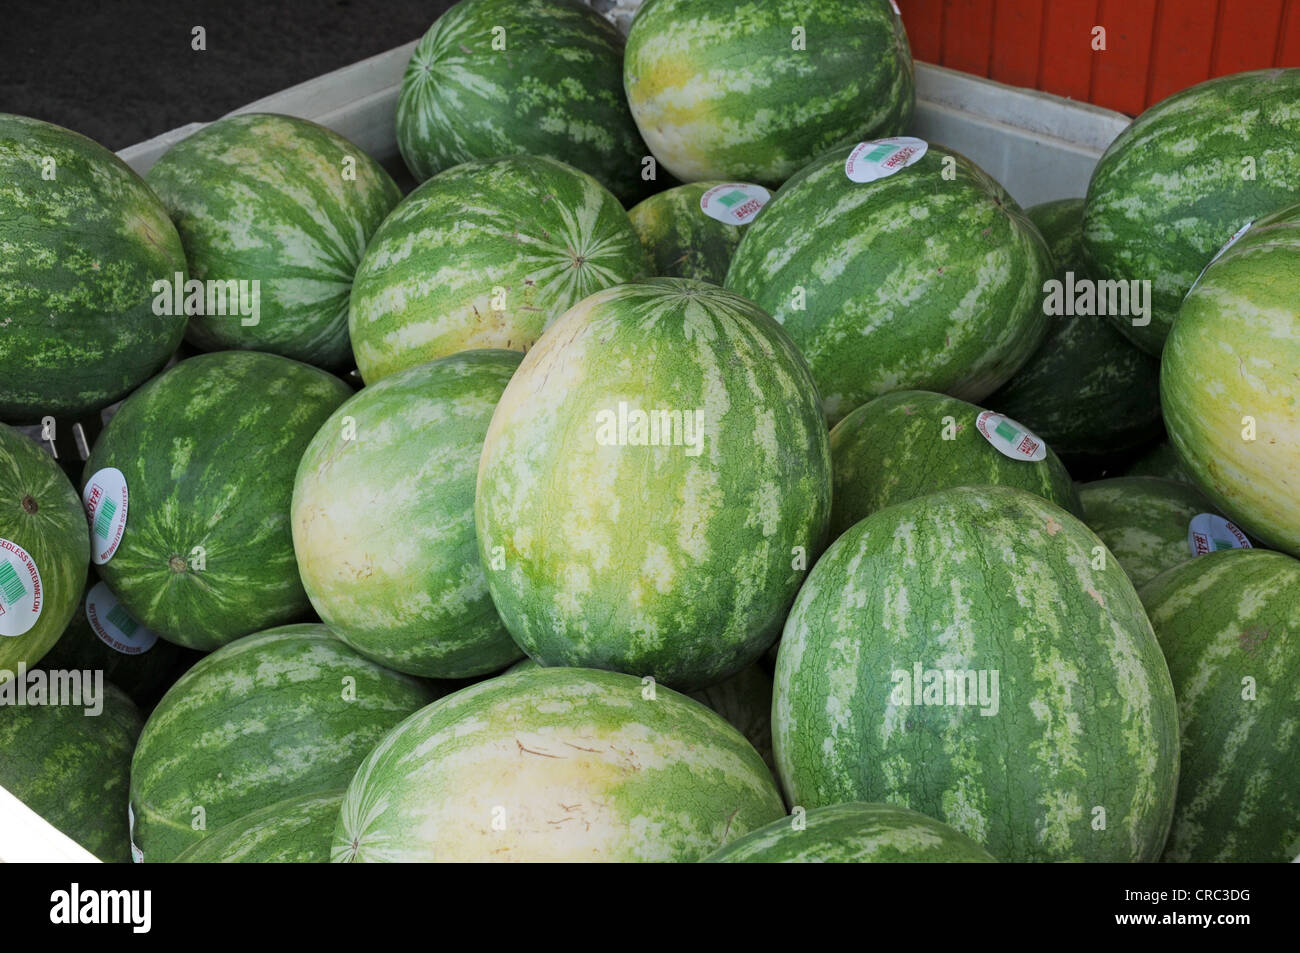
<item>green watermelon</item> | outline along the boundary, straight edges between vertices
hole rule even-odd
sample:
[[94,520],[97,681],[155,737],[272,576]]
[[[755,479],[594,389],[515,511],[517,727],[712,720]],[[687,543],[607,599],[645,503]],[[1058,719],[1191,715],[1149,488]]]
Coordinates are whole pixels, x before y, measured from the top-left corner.
[[1113,558],[1100,563],[1101,541],[1073,516],[1038,496],[1008,486],[948,489],[884,509],[861,521],[832,544],[809,576],[786,623],[776,668],[772,731],[778,768],[789,802],[809,809],[852,800],[892,802],[937,818],[975,839],[1000,861],[1151,861],[1158,857],[1168,831],[1178,775],[1178,722],[1170,676],[1134,588]]
[[344,787],[369,750],[393,727],[436,697],[424,683],[374,664],[338,640],[322,625],[291,625],[248,636],[209,655],[188,671],[164,696],[145,725],[131,767],[132,842],[146,861],[172,861],[189,846],[256,811],[290,798]]
[[212,833],[183,851],[175,860],[184,863],[329,863],[333,831],[336,827],[345,788],[289,798],[252,812]]
[[[1065,459],[1108,457],[1147,445],[1161,434],[1158,381],[1159,363],[1135,347],[1102,317],[1077,315],[1051,315],[1045,342],[1003,387],[986,399],[987,405],[1029,427]],[[1054,278],[1068,288],[1068,273],[1085,280],[1088,275],[1082,252],[1083,199],[1068,199],[1036,205],[1025,212],[1046,240],[1057,268]]]
[[[775,763],[772,751],[771,722],[772,680],[758,664],[752,664],[729,678],[708,687],[686,694],[719,714],[730,724],[742,733],[760,755],[769,768],[775,775]],[[509,668],[508,673],[539,666],[533,660],[525,658]]]
[[438,175],[407,196],[375,234],[358,269],[352,291],[349,322],[357,366],[368,385],[396,371],[460,351],[484,348],[528,349],[552,320],[592,292],[641,277],[647,266],[645,253],[626,213],[613,196],[590,176],[554,160],[523,156],[468,163]]
[[813,809],[798,819],[783,818],[733,841],[705,859],[708,863],[992,863],[997,860],[969,837],[925,815],[891,804],[850,802]]
[[734,728],[704,706],[670,690],[628,675],[587,669],[537,668],[502,675],[462,690],[418,712],[385,737],[356,772],[343,803],[331,858],[337,862],[477,861],[697,861],[731,839],[781,817],[784,809],[776,786],[758,754]]
[[478,543],[493,599],[511,635],[531,657],[546,665],[572,665],[649,675],[687,692],[722,680],[757,659],[776,637],[803,578],[824,544],[830,505],[830,457],[825,423],[808,367],[779,325],[752,303],[704,282],[662,278],[613,288],[591,296],[565,314],[525,357],[496,409],[484,444],[475,502]]
[[[173,643],[157,638],[156,634],[131,617],[106,585],[92,575],[83,596],[77,603],[71,622],[43,659],[42,666],[49,669],[102,671],[105,677],[129,696],[146,713],[166,690],[200,656]],[[94,622],[87,616],[87,599],[94,610]]]
[[1170,439],[1193,479],[1221,511],[1250,534],[1270,546],[1300,556],[1300,204],[1260,220],[1214,262],[1187,295],[1165,348],[1161,376],[1161,400]]
[[1154,477],[1131,476],[1100,480],[1081,485],[1078,492],[1083,506],[1083,519],[1090,529],[1104,542],[1137,588],[1168,569],[1194,557],[1188,541],[1189,523],[1200,513],[1215,512],[1214,508],[1198,490],[1186,484]]
[[830,147],[903,132],[910,123],[915,103],[913,65],[902,21],[886,0],[651,0],[641,10],[630,28],[623,68],[627,98],[642,135],[660,163],[682,181],[736,178],[776,186]]
[[[402,196],[392,178],[371,157],[337,133],[304,119],[272,114],[244,114],[225,117],[174,145],[145,176],[169,212],[180,234],[194,280],[221,283],[231,294],[221,314],[217,297],[189,322],[188,339],[203,350],[248,349],[270,352],[332,369],[345,369],[352,361],[346,321],[352,280],[368,240]],[[237,309],[236,287],[227,282],[257,284],[256,310],[245,296],[246,314]]]
[[31,423],[47,415],[75,418],[112,404],[158,371],[182,340],[186,317],[155,314],[153,282],[187,268],[180,238],[156,196],[126,164],[94,141],[64,128],[35,119],[0,113],[0,322],[0,418],[11,423]]
[[322,427],[302,457],[295,483],[292,512],[295,553],[303,584],[319,616],[344,641],[367,657],[409,674],[438,678],[463,678],[497,671],[522,655],[496,614],[478,556],[473,515],[474,488],[482,445],[495,407],[522,357],[515,351],[481,350],[465,352],[392,374],[346,401]]
[[1150,476],[1193,485],[1193,481],[1186,471],[1178,457],[1177,453],[1166,439],[1156,444],[1134,461],[1125,472],[1124,476]]
[[1140,593],[1165,655],[1176,692],[1182,732],[1182,765],[1173,824],[1164,860],[1202,862],[1249,861],[1286,862],[1300,854],[1300,792],[1293,780],[1300,761],[1300,652],[1296,643],[1300,628],[1300,562],[1279,553],[1256,550],[1232,550],[1208,554],[1175,567],[1148,583]]
[[935,144],[912,164],[867,184],[851,181],[844,172],[850,149],[835,149],[794,175],[779,191],[746,233],[733,259],[725,285],[759,304],[781,322],[807,357],[832,424],[872,398],[895,390],[924,388],[977,403],[1006,381],[1038,346],[1047,328],[1039,291],[1050,274],[1050,255],[1039,233],[1006,192],[968,159]]
[[105,467],[122,471],[129,496],[127,522],[116,553],[98,568],[101,576],[135,619],[171,642],[208,651],[263,627],[293,620],[310,608],[294,560],[290,516],[293,480],[301,454],[325,420],[351,392],[343,382],[320,370],[271,354],[229,350],[187,359],[145,385],[125,402],[99,436],[85,468],[86,485]]
[[[17,705],[0,702],[0,785],[63,833],[105,862],[128,862],[131,858],[126,806],[131,757],[144,720],[131,700],[111,683],[101,681],[96,706],[48,703]],[[97,706],[103,707],[96,715],[89,714]]]
[[1151,281],[1150,324],[1134,326],[1132,317],[1113,317],[1116,326],[1140,347],[1158,357],[1183,298],[1203,268],[1235,232],[1250,221],[1296,201],[1300,188],[1300,69],[1274,69],[1228,75],[1190,87],[1149,108],[1111,144],[1093,172],[1086,201],[1083,236],[1085,253],[1096,279]]
[[74,615],[85,581],[90,552],[85,514],[73,486],[53,458],[22,433],[0,423],[0,683],[11,677],[19,664],[34,666],[54,645]]
[[[730,262],[744,232],[746,224],[732,224],[712,217],[701,209],[701,200],[709,193],[729,183],[710,181],[676,187],[647,198],[630,210],[628,214],[648,254],[654,275],[706,281],[720,285],[724,283]],[[745,183],[735,184],[762,197],[767,190]],[[752,207],[758,200],[746,197],[740,201],[742,205]]]
[[836,538],[851,526],[879,509],[939,490],[957,486],[990,485],[1013,486],[1037,494],[1078,515],[1083,514],[1071,477],[1049,447],[1044,458],[1036,461],[1008,457],[985,438],[976,425],[983,409],[958,399],[923,391],[901,391],[882,396],[856,409],[836,425],[830,435],[833,475],[831,537]]
[[594,176],[624,202],[633,202],[647,191],[649,183],[642,177],[646,152],[621,89],[623,34],[593,11],[570,0],[462,0],[440,16],[418,44],[405,71],[397,107],[396,132],[401,155],[419,182],[460,163],[506,155],[546,156],[566,162]]

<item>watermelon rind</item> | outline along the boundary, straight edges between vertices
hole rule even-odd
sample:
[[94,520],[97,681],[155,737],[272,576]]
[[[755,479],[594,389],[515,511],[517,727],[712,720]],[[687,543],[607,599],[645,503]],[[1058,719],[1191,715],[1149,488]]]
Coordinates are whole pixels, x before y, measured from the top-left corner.
[[[0,704],[0,785],[44,819],[104,862],[129,862],[131,858],[126,805],[132,754],[143,723],[139,710],[125,694],[101,677],[93,687],[83,680],[82,706],[69,703]],[[41,673],[49,681],[58,673],[41,668]],[[98,694],[92,705],[86,691]]]
[[911,810],[891,804],[852,802],[822,807],[774,822],[731,842],[707,858],[705,862],[754,863],[993,863],[997,860],[972,839],[945,824]]
[[338,637],[369,658],[408,674],[453,679],[493,673],[522,655],[495,611],[479,556],[474,526],[473,502],[479,459],[492,414],[523,355],[503,349],[464,352],[390,375],[347,400],[320,429],[302,457],[295,482],[292,512],[295,553],[303,585],[317,613]]
[[145,385],[124,403],[98,438],[84,469],[87,480],[102,468],[114,467],[124,474],[129,495],[128,517],[119,548],[97,571],[133,616],[166,640],[207,651],[265,627],[293,621],[310,608],[294,558],[290,513],[293,482],[300,457],[324,421],[352,392],[341,380],[317,368],[261,352],[228,351],[190,357]]
[[483,681],[424,708],[385,737],[356,772],[343,803],[332,854],[334,862],[478,861],[697,861],[730,840],[780,817],[785,812],[776,785],[759,755],[740,733],[709,708],[666,688],[629,675],[579,668],[530,668]]
[[[807,365],[780,326],[751,302],[704,282],[662,278],[615,287],[588,297],[552,326],[525,357],[497,407],[485,441],[475,497],[477,540],[494,602],[516,643],[541,664],[586,666],[649,675],[685,692],[718,682],[756,660],[774,639],[804,577],[824,544],[830,505],[830,459],[826,427]],[[633,411],[646,415],[638,429]]]
[[35,423],[46,415],[68,422],[114,403],[158,371],[181,342],[187,317],[154,313],[154,283],[187,269],[180,239],[162,204],[139,176],[110,151],[80,134],[40,120],[0,112],[0,309],[4,326],[0,339],[0,419],[12,424]]
[[357,271],[350,300],[349,327],[357,366],[367,385],[402,369],[465,350],[499,348],[526,351],[552,321],[592,292],[642,277],[648,268],[645,252],[627,214],[615,197],[590,176],[566,164],[542,157],[512,156],[463,164],[430,179],[403,200],[374,234]]
[[685,278],[723,285],[733,255],[747,226],[731,224],[712,218],[701,209],[700,201],[709,190],[727,183],[707,181],[672,188],[644,200],[629,210],[629,217],[640,238],[650,260],[652,276]]
[[166,207],[179,232],[193,280],[257,284],[257,315],[243,315],[231,299],[226,314],[201,313],[190,318],[186,339],[203,350],[247,349],[269,352],[333,370],[347,369],[352,359],[347,324],[351,282],[369,238],[402,196],[389,174],[360,148],[331,130],[302,118],[255,112],[222,118],[174,145],[150,169],[145,178]]
[[1150,861],[1158,858],[1170,825],[1178,773],[1178,723],[1171,678],[1134,587],[1098,538],[1073,515],[1037,496],[1008,486],[944,490],[878,511],[841,536],[815,565],[788,618],[778,654],[773,709],[773,737],[778,769],[788,802],[809,809],[852,800],[897,803],[944,822],[978,841],[999,861]]
[[1182,767],[1173,822],[1163,860],[1173,862],[1288,862],[1300,851],[1300,789],[1293,781],[1300,760],[1300,694],[1300,657],[1295,640],[1300,630],[1300,562],[1279,552],[1238,549],[1207,554],[1168,570],[1142,588],[1141,595],[1169,667],[1177,697],[1182,736]]
[[1149,476],[1194,485],[1172,444],[1165,440],[1156,444],[1134,461],[1122,475],[1126,476]]
[[390,729],[437,697],[428,684],[377,665],[341,642],[322,624],[284,626],[245,637],[205,657],[176,682],[153,711],[141,734],[131,768],[132,841],[147,862],[173,861],[190,846],[255,811],[290,798],[345,787],[359,763]]
[[175,861],[182,863],[329,863],[333,836],[345,790],[341,789],[309,794],[284,800],[250,813],[212,833],[180,854]]

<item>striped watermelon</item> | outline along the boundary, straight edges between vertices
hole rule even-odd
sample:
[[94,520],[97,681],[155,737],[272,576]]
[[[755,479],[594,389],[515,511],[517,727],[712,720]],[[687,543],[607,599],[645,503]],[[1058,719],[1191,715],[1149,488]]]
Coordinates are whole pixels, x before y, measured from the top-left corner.
[[[1210,267],[1187,295],[1167,343],[1162,364],[1161,401],[1171,441],[1194,480],[1219,509],[1250,534],[1273,547],[1300,556],[1300,204],[1260,220]],[[1300,106],[1292,104],[1300,122]]]
[[[1157,361],[1134,346],[1105,319],[1094,316],[1062,315],[1049,317],[1049,329],[1042,345],[1003,387],[986,399],[985,404],[1029,427],[1066,460],[1102,458],[1143,447],[1161,435]],[[1082,251],[1083,199],[1068,199],[1036,205],[1025,212],[1046,240],[1057,268],[1054,277],[1066,287],[1067,273],[1087,279],[1087,270]]]
[[641,134],[661,164],[683,181],[736,178],[776,186],[827,149],[845,143],[902,133],[911,121],[915,100],[912,60],[902,22],[884,0],[653,0],[643,6],[630,28],[623,70],[627,97]]
[[396,130],[399,149],[413,175],[421,181],[463,162],[505,155],[546,156],[567,162],[591,174],[623,201],[631,203],[646,192],[650,184],[642,175],[647,152],[631,116],[621,86],[623,34],[593,11],[569,0],[461,0],[436,21],[417,46],[406,69],[397,106]]
[[59,638],[76,612],[91,556],[85,514],[73,486],[53,458],[19,431],[0,423],[0,683],[12,677],[20,663],[33,666],[42,659]]
[[130,699],[110,683],[102,682],[101,709],[96,715],[89,715],[90,708],[66,704],[13,705],[0,703],[0,784],[44,819],[105,862],[129,862],[131,854],[126,809],[131,757],[144,720]]
[[791,340],[760,307],[710,284],[665,278],[613,288],[591,296],[564,315],[526,356],[493,415],[480,464],[475,505],[479,547],[494,602],[516,642],[541,664],[583,666],[646,674],[686,691],[721,681],[758,658],[775,638],[798,588],[823,544],[830,506],[830,463],[826,429],[808,369]]
[[724,283],[731,259],[747,226],[730,224],[711,217],[702,210],[700,203],[705,194],[726,183],[709,181],[675,187],[648,198],[629,210],[629,216],[648,254],[653,275],[707,281],[720,285]]
[[[688,697],[700,702],[719,714],[730,724],[742,733],[763,759],[768,768],[775,774],[775,763],[772,750],[771,723],[772,680],[758,664],[752,664],[729,678],[703,689],[688,693]],[[525,658],[506,670],[512,672],[539,666],[533,660]]]
[[574,304],[595,291],[640,277],[646,271],[646,257],[632,224],[616,199],[591,177],[561,163],[539,157],[508,157],[466,164],[436,176],[407,197],[379,228],[363,258],[353,286],[349,321],[356,362],[366,382],[372,384],[388,374],[460,351],[483,348],[528,349],[547,325]]
[[1182,767],[1174,819],[1164,860],[1186,862],[1258,861],[1287,862],[1300,853],[1300,790],[1294,782],[1296,764],[1300,763],[1300,653],[1295,642],[1300,631],[1300,562],[1279,553],[1256,550],[1231,550],[1211,553],[1171,569],[1145,586],[1141,594],[1173,678],[1182,730]]
[[1037,231],[1006,192],[968,159],[934,144],[916,163],[871,183],[856,183],[845,175],[848,148],[835,149],[790,178],[747,231],[733,259],[726,287],[757,302],[781,322],[809,360],[832,424],[875,396],[901,389],[934,390],[977,403],[1006,381],[1037,347],[1047,329],[1039,292],[1050,271],[1049,252]]
[[258,352],[229,351],[189,358],[153,380],[125,402],[99,436],[85,468],[86,481],[103,468],[117,468],[124,475],[129,495],[127,522],[119,550],[98,571],[133,617],[164,638],[187,647],[210,650],[263,627],[293,620],[309,608],[294,558],[290,520],[293,479],[301,455],[323,422],[352,391],[326,372],[277,356]]
[[1124,475],[1129,476],[1151,476],[1194,485],[1172,445],[1167,441],[1161,441],[1141,456],[1130,465]]
[[157,372],[182,340],[186,317],[154,314],[152,283],[187,268],[180,238],[156,196],[126,164],[100,145],[67,129],[30,118],[0,113],[0,310],[4,327],[0,340],[0,420],[27,424],[48,415],[75,418],[113,403]]
[[335,862],[478,861],[696,861],[732,839],[782,816],[784,806],[771,776],[753,747],[717,714],[675,692],[628,675],[586,669],[538,668],[506,674],[468,687],[418,712],[385,737],[356,772],[345,798],[331,856]]
[[1185,89],[1148,109],[1112,143],[1096,167],[1089,186],[1084,221],[1084,247],[1095,278],[1151,281],[1152,311],[1149,325],[1138,327],[1127,317],[1114,318],[1116,327],[1148,353],[1158,356],[1183,298],[1202,269],[1237,230],[1255,218],[1295,202],[1300,188],[1300,69],[1274,69],[1228,75]]
[[1214,512],[1214,507],[1195,488],[1183,483],[1152,477],[1130,476],[1100,480],[1080,485],[1079,490],[1085,524],[1104,542],[1136,587],[1140,587],[1164,571],[1192,558],[1188,540],[1189,524],[1199,513]]
[[483,443],[493,411],[521,358],[517,351],[481,350],[464,352],[391,375],[345,402],[322,427],[301,459],[295,484],[292,510],[295,551],[303,584],[319,616],[339,637],[367,657],[403,672],[437,678],[462,678],[494,672],[522,656],[494,609],[478,556],[473,515],[474,486]]
[[210,834],[181,853],[175,860],[184,863],[328,863],[334,830],[337,823],[345,788],[286,799],[250,813]]
[[958,486],[1001,485],[1017,487],[1045,498],[1079,516],[1082,512],[1071,477],[1049,447],[1040,461],[1018,460],[1007,457],[982,436],[976,425],[981,408],[952,397],[921,391],[900,391],[880,397],[856,409],[836,425],[830,436],[833,471],[832,539],[879,509],[935,491]]
[[230,302],[228,315],[206,313],[191,318],[188,339],[203,350],[242,348],[270,352],[336,370],[352,363],[346,322],[351,283],[367,241],[402,196],[392,178],[368,155],[340,135],[307,120],[274,114],[241,114],[220,119],[172,147],[145,176],[166,207],[179,230],[193,278],[206,281],[258,282],[258,313],[245,318]]
[[783,818],[733,841],[705,859],[709,862],[756,863],[978,863],[996,862],[995,858],[967,836],[927,816],[892,804],[851,802],[816,808],[800,818],[798,827],[794,818]]
[[1101,543],[1079,520],[1038,496],[1006,486],[950,489],[881,510],[854,526],[830,547],[810,575],[787,622],[776,667],[773,732],[778,769],[789,801],[809,809],[851,800],[886,801],[921,811],[976,839],[1001,861],[1155,860],[1163,846],[1173,808],[1178,771],[1178,716],[1167,669],[1133,586],[1113,559],[1096,569]]
[[425,684],[372,663],[338,640],[322,625],[291,625],[248,636],[209,655],[194,666],[169,690],[145,724],[131,767],[132,840],[146,861],[172,861],[189,846],[256,811],[293,797],[344,787],[366,754],[393,727],[436,697]]
[[[178,677],[201,656],[172,643],[158,638],[129,614],[104,583],[92,574],[85,592],[76,604],[72,619],[63,633],[42,660],[42,666],[50,669],[102,671],[104,677],[125,693],[146,713]],[[87,618],[86,599],[92,592],[96,611],[96,625]],[[105,640],[105,635],[114,637],[128,634],[132,641],[114,644]]]

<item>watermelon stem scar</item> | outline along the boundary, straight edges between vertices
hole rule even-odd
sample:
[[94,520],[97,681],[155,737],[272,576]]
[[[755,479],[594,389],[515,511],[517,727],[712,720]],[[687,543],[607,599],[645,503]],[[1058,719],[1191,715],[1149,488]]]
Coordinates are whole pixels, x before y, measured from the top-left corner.
[[169,560],[169,566],[174,572],[179,573],[186,571],[187,567],[187,563],[183,557],[179,555],[173,555]]
[[38,512],[39,506],[37,502],[29,495],[24,495],[22,502],[22,506],[25,512],[29,514],[34,514]]

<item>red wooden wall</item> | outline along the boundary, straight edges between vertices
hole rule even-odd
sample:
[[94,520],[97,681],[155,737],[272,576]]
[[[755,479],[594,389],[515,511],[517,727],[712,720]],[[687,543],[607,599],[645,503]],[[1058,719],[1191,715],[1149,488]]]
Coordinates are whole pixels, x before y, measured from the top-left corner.
[[[1021,86],[1036,88],[1135,115],[1174,92],[1214,76],[1274,66],[1300,67],[1300,0],[897,0],[915,58]],[[1105,27],[1106,50],[1093,50],[1093,29]]]

